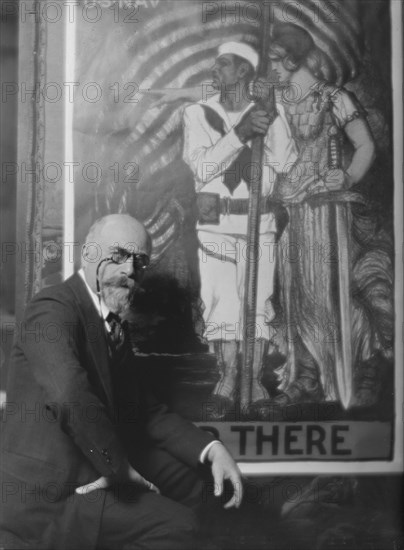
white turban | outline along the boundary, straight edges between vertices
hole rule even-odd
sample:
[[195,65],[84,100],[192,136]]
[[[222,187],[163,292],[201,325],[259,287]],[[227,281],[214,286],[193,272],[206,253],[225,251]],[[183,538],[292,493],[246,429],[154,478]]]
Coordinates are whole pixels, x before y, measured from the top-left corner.
[[233,42],[227,42],[219,46],[218,51],[218,56],[225,54],[233,54],[238,56],[250,62],[254,69],[257,70],[259,59],[258,54],[254,48],[249,45],[245,43],[241,42],[231,41]]

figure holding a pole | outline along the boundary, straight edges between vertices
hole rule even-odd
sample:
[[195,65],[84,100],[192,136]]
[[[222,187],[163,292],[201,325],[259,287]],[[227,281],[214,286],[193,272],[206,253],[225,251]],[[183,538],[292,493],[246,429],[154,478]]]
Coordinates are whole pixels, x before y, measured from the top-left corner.
[[[269,400],[268,392],[261,382],[263,363],[269,340],[269,323],[274,316],[271,301],[275,269],[273,249],[276,240],[277,217],[271,197],[279,174],[289,170],[297,158],[297,151],[284,115],[283,107],[275,104],[266,76],[266,54],[260,56],[251,45],[241,42],[229,42],[221,45],[212,71],[213,84],[209,96],[186,108],[184,114],[184,159],[194,174],[198,211],[199,264],[201,280],[201,296],[204,306],[205,336],[217,359],[220,375],[211,397],[215,407],[210,410],[211,421],[225,418],[237,403],[241,403],[242,411],[264,416]],[[256,87],[260,97],[253,99],[251,93],[251,83],[259,73],[261,79]],[[263,41],[263,48],[268,48],[268,39]]]

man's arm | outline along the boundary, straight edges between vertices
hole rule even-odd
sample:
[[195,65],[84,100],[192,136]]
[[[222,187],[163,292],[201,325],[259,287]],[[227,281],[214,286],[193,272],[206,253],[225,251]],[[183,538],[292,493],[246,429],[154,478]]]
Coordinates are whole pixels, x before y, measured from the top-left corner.
[[182,417],[178,414],[170,411],[166,405],[158,400],[150,390],[144,380],[141,380],[141,391],[147,411],[146,432],[151,441],[158,447],[163,448],[189,466],[195,468],[200,460],[203,451],[214,439],[211,433],[198,428],[190,421]]
[[[54,413],[55,421],[60,422],[61,429],[69,435],[98,472],[103,475],[113,475],[119,471],[126,456],[115,429],[113,422],[105,405],[101,400],[89,380],[88,372],[80,362],[77,335],[83,328],[73,309],[61,300],[42,293],[29,304],[26,312],[24,337],[19,344],[38,384],[43,388],[45,404]],[[39,329],[41,337],[37,337]]]
[[223,494],[225,480],[229,480],[233,487],[233,495],[229,501],[223,505],[227,509],[232,507],[239,508],[243,497],[243,484],[240,470],[235,462],[225,447],[219,442],[218,442],[210,447],[207,454],[207,459],[211,464],[211,468],[215,486],[214,487],[214,495],[218,497]]
[[244,145],[240,140],[233,129],[213,144],[211,138],[203,109],[200,105],[191,105],[184,110],[184,140],[183,159],[190,167],[197,181],[197,191],[200,191],[203,186],[226,170],[237,157]]
[[[148,389],[145,383],[141,380],[141,391],[144,403],[147,408],[147,416],[146,431],[151,441],[156,446],[164,449],[191,467],[196,467],[199,462],[210,462],[214,484],[215,496],[219,497],[223,494],[224,481],[229,480],[233,487],[233,495],[229,501],[224,504],[224,508],[239,507],[243,496],[243,488],[240,470],[228,451],[222,443],[214,440],[211,434],[198,428],[194,424],[175,413],[169,412],[167,406],[158,401]],[[158,488],[144,478],[125,460],[120,471],[114,478],[127,483],[134,483],[144,485],[147,489],[159,493]],[[106,489],[114,482],[109,476],[103,476],[93,482],[75,489],[78,494],[86,494],[97,489]]]

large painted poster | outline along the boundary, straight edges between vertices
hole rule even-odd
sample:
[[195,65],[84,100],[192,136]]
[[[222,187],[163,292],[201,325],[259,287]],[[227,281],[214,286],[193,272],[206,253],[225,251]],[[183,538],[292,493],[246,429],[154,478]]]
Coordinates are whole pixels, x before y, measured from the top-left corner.
[[[128,318],[138,364],[148,372],[157,392],[175,409],[225,441],[248,472],[392,471],[400,469],[402,439],[395,422],[402,400],[402,377],[397,350],[397,301],[402,283],[394,261],[400,215],[395,197],[394,77],[392,73],[394,2],[354,0],[336,2],[304,0],[275,2],[175,0],[88,0],[70,5],[65,42],[71,101],[66,101],[69,122],[65,139],[65,233],[82,242],[91,223],[106,213],[126,212],[143,221],[151,235],[153,250],[150,268]],[[54,282],[55,270],[47,272],[46,261],[41,272]],[[73,205],[69,222],[66,205]],[[75,246],[78,268],[80,246]]]

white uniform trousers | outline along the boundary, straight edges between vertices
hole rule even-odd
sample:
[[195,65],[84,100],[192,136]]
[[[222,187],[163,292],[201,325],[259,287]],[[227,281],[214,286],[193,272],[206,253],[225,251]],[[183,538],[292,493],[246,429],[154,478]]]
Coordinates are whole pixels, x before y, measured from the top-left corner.
[[[248,252],[246,237],[242,235],[235,235],[214,233],[198,230],[198,236],[200,244],[199,253],[199,262],[201,282],[201,295],[204,305],[205,336],[208,341],[217,340],[243,340],[243,309],[245,275]],[[269,232],[260,235],[257,300],[257,310],[255,332],[256,338],[262,338],[269,339],[270,333],[268,323],[274,318],[274,310],[270,299],[273,293],[275,265],[275,233]]]

